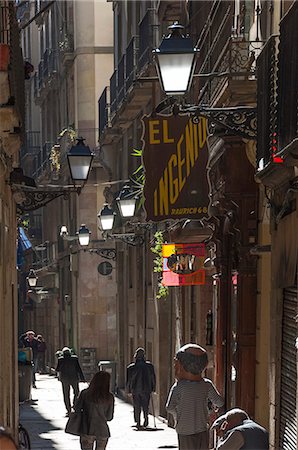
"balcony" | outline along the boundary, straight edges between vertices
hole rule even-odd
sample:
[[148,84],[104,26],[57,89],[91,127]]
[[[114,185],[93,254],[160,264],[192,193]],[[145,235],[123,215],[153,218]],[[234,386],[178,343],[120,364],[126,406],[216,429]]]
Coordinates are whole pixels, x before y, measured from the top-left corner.
[[33,174],[33,178],[40,179],[41,177],[49,179],[49,176],[51,172],[50,160],[49,158],[51,150],[54,144],[55,143],[49,142],[45,142],[45,143],[42,147],[40,152],[38,154],[35,159],[35,170]]
[[[240,104],[248,104],[255,103],[256,81],[256,60],[263,46],[263,42],[257,41],[252,41],[236,40],[230,37],[227,41],[217,59],[215,60],[208,56],[201,67],[200,73],[214,72],[222,75],[217,77],[211,78],[205,83],[201,89],[199,99],[200,103],[207,105],[213,105],[217,103],[224,103],[226,99],[221,95],[228,96],[233,91],[234,101],[238,100]],[[226,88],[226,93],[222,93]],[[235,86],[235,91],[232,90]]]
[[33,174],[32,169],[33,162],[37,156],[40,152],[41,147],[40,132],[38,131],[27,131],[25,134],[25,138],[24,143],[21,148],[20,155],[21,164],[26,174],[32,177]]
[[4,148],[10,156],[16,151],[16,147],[20,147],[20,143],[16,141],[18,137],[23,131],[23,127],[25,115],[25,106],[24,65],[21,48],[20,49],[18,23],[16,19],[15,5],[14,2],[2,2],[0,9],[0,44],[3,51],[3,58],[1,61],[2,67],[0,73],[1,92],[0,93],[1,112],[0,117],[0,133]]
[[[298,17],[298,4],[294,3],[280,23],[280,37],[271,36],[258,59],[257,64],[258,74],[258,112],[257,166],[258,170],[256,176],[265,186],[278,187],[289,185],[296,177],[296,172],[298,153],[298,140],[297,136],[298,126],[297,98],[298,86],[298,58],[293,42],[297,41],[298,33],[297,23]],[[293,70],[289,70],[289,61]]]
[[125,55],[123,55],[118,65],[118,80],[117,95],[117,99],[118,107],[122,102],[124,98],[125,92]]
[[35,101],[37,102],[46,95],[51,88],[56,76],[58,72],[58,58],[59,54],[57,50],[53,49],[48,49],[44,52],[43,57],[39,63],[37,73],[34,77],[34,89]]
[[257,62],[257,71],[259,75],[258,79],[257,92],[258,99],[257,104],[258,129],[257,140],[257,167],[261,170],[271,162],[273,157],[272,151],[273,143],[273,137],[277,132],[277,116],[276,93],[276,89],[275,85],[277,76],[277,63],[278,37],[272,36],[267,42],[262,51]]
[[138,39],[137,37],[133,37],[130,42],[126,50],[126,56],[125,77],[125,90],[127,94],[133,84],[133,82],[136,77],[137,56],[138,52]]
[[104,133],[109,121],[113,126],[113,132],[115,138],[121,134],[121,128],[127,126],[131,120],[133,120],[148,101],[152,95],[152,87],[150,83],[142,85],[138,82],[138,78],[145,75],[156,75],[155,69],[152,63],[152,51],[155,47],[154,42],[155,31],[153,10],[149,9],[142,20],[139,25],[139,35],[132,37],[113,74],[110,80],[110,107],[108,106],[106,94],[104,92],[99,100],[99,111],[100,119],[99,127],[102,140],[103,133],[108,140],[104,143],[110,143],[110,132]]
[[99,114],[99,138],[105,129],[108,125],[109,119],[109,106],[107,102],[108,91],[108,87],[106,87],[103,91],[100,97],[98,102]]
[[138,71],[143,73],[152,61],[152,50],[156,47],[154,37],[153,10],[149,9],[140,23],[139,28],[139,43],[138,66]]
[[115,114],[115,113],[117,109],[117,92],[118,88],[117,75],[117,70],[115,70],[111,78],[110,79],[110,103],[111,115]]
[[64,32],[59,42],[59,50],[62,63],[65,67],[67,67],[72,64],[74,57],[74,42],[73,35],[67,32]]

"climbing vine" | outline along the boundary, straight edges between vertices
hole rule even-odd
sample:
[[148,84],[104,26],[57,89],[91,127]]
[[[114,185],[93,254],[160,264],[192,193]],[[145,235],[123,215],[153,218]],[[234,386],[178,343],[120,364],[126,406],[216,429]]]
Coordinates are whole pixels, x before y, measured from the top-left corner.
[[168,296],[169,292],[169,291],[168,287],[163,285],[161,280],[162,278],[163,265],[162,248],[164,241],[163,233],[161,231],[157,231],[154,235],[154,241],[155,245],[151,247],[151,251],[156,255],[154,261],[154,272],[158,274],[158,289],[156,297],[158,299],[164,298]]
[[54,145],[51,149],[49,158],[50,160],[51,166],[51,170],[57,172],[59,172],[61,167],[60,160],[60,145]]
[[58,136],[60,138],[61,138],[66,134],[67,134],[72,144],[76,140],[77,136],[77,132],[72,126],[68,126],[62,130],[61,131]]

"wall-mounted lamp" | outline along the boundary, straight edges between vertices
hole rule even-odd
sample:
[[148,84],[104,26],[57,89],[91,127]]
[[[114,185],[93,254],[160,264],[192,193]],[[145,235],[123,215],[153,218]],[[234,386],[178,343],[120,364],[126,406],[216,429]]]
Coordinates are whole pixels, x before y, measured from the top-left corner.
[[75,236],[73,236],[69,235],[67,227],[65,225],[61,226],[60,232],[60,236],[61,236],[63,240],[71,241],[78,240],[81,246],[87,246],[89,245],[90,235],[91,233],[84,223],[82,224],[79,229]]
[[133,217],[135,213],[136,204],[137,200],[136,190],[131,186],[129,185],[125,185],[119,193],[118,197],[116,198],[117,204],[118,206],[122,217],[125,218]]
[[[215,72],[194,74],[196,56],[199,51],[193,44],[191,38],[182,34],[183,26],[176,22],[169,27],[170,33],[168,36],[163,38],[159,48],[153,50],[155,57],[156,68],[161,88],[168,95],[185,95],[190,89],[192,82],[194,76],[201,78],[210,79],[223,76],[228,77],[235,77],[239,76],[240,72]],[[257,134],[256,115],[256,107],[244,106],[217,108],[202,107],[201,105],[179,105],[179,112],[184,113],[188,113],[197,118],[204,117],[219,125],[232,134],[241,136],[247,139],[256,139]],[[241,75],[252,75],[248,72],[241,72]],[[155,79],[148,77],[147,81],[155,81]],[[170,105],[166,101],[165,108]],[[142,80],[146,81],[146,77]]]
[[198,49],[194,47],[191,38],[182,34],[184,27],[175,21],[172,25],[168,27],[170,34],[163,38],[159,48],[154,50],[156,66],[161,86],[165,93],[169,95],[177,94],[184,95],[190,88],[195,67],[195,57],[198,52]]
[[34,179],[24,175],[22,168],[14,168],[11,173],[9,183],[13,190],[18,212],[20,215],[28,211],[32,211],[45,206],[48,203],[57,198],[63,196],[66,200],[72,192],[79,194],[87,180],[90,172],[92,161],[94,156],[89,147],[84,144],[84,138],[80,137],[76,145],[72,146],[67,156],[70,173],[74,186],[37,186]]
[[98,217],[100,225],[100,228],[104,231],[108,231],[112,230],[114,223],[115,216],[115,212],[113,210],[108,204],[104,204],[104,206],[100,212],[99,212],[97,217]]
[[30,269],[27,279],[28,285],[31,287],[36,287],[38,278],[34,270],[32,269]]
[[72,146],[67,156],[68,163],[71,176],[74,183],[79,182],[86,182],[88,178],[94,156],[89,147],[85,145],[83,137],[78,137],[76,145]]

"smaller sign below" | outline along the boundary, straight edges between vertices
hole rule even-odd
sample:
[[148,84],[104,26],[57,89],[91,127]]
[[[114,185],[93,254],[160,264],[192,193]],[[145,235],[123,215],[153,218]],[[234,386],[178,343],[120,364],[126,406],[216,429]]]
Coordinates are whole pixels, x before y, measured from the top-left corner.
[[163,261],[163,275],[162,284],[166,286],[200,285],[205,283],[205,271],[203,266],[205,255],[205,246],[202,244],[164,244],[162,249]]
[[99,264],[97,268],[98,271],[101,275],[106,276],[111,274],[113,269],[112,264],[110,262],[104,261]]

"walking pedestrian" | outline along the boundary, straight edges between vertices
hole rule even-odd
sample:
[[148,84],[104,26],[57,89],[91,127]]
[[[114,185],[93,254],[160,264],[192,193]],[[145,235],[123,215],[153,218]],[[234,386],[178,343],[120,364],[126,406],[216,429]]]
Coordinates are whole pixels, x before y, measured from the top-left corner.
[[141,411],[143,411],[144,420],[143,424],[144,428],[148,426],[149,405],[151,393],[155,391],[156,385],[156,378],[153,364],[145,359],[145,350],[139,346],[134,354],[135,362],[127,366],[127,381],[126,386],[128,393],[132,394],[134,411],[134,420],[135,420],[137,429],[141,429]]
[[67,347],[63,347],[62,352],[63,356],[58,358],[58,363],[55,371],[59,373],[59,379],[62,384],[63,395],[65,406],[67,411],[66,416],[69,416],[71,410],[70,391],[70,387],[72,387],[74,396],[73,403],[74,404],[79,394],[79,381],[85,382],[85,378],[78,360],[77,356],[71,354],[71,350]]
[[33,388],[36,388],[36,376],[35,376],[37,369],[38,347],[38,342],[34,331],[30,330],[25,333],[21,335],[19,339],[20,345],[23,348],[31,348],[32,350],[32,384]]
[[175,420],[175,426],[178,437],[179,450],[191,450],[208,449],[209,438],[207,429],[208,417],[208,401],[217,408],[221,408],[224,403],[223,399],[210,379],[202,377],[202,373],[205,369],[208,363],[208,359],[206,350],[196,344],[189,343],[180,348],[176,354],[175,361],[175,376],[177,381],[171,387],[166,404],[166,408],[168,413],[172,414]]
[[7,431],[1,425],[0,427],[0,450],[17,450],[17,447],[15,442],[11,434]]
[[45,355],[47,347],[44,339],[42,335],[40,333],[38,336],[37,334],[37,339],[38,343],[37,348],[38,352],[37,357],[37,367],[39,374],[46,374]]
[[110,431],[107,422],[113,420],[114,408],[114,397],[110,390],[110,373],[103,371],[98,371],[93,377],[88,388],[81,392],[74,406],[75,411],[83,411],[83,421],[86,427],[87,433],[80,435],[80,440],[81,450],[92,450],[95,442],[96,445],[95,450],[103,450],[106,448],[108,440],[110,436]]
[[219,450],[238,450],[242,449],[253,450],[269,450],[269,435],[266,429],[249,418],[248,414],[243,409],[235,408],[228,411],[217,419],[212,426],[211,429],[216,429],[217,433],[220,438],[216,448]]

